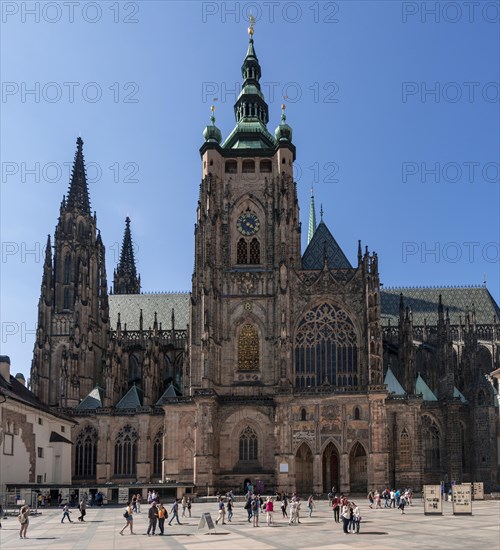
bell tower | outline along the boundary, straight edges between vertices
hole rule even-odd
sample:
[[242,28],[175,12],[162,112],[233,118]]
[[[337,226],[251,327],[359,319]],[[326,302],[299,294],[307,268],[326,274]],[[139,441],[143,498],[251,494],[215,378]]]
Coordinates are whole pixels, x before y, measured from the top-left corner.
[[269,110],[260,86],[261,68],[254,46],[252,23],[249,29],[250,39],[241,70],[243,82],[241,91],[234,106],[236,125],[225,141],[215,123],[215,108],[212,107],[211,123],[204,131],[205,140],[201,148],[202,172],[195,229],[195,264],[192,282],[192,302],[190,330],[189,373],[186,377],[190,392],[211,388],[221,395],[253,395],[265,393],[278,384],[281,378],[278,341],[285,335],[289,308],[288,279],[289,270],[300,267],[300,227],[296,185],[293,179],[293,164],[296,154],[291,127],[286,123],[285,106],[282,106],[281,122],[273,136],[268,130]]

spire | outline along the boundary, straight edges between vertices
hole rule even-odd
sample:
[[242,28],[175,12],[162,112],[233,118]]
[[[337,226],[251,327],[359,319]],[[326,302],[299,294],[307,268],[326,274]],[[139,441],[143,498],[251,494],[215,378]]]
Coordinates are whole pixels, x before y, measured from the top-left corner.
[[222,135],[220,130],[215,124],[215,105],[211,105],[211,113],[212,113],[210,118],[211,124],[206,127],[203,133],[206,142],[213,142],[219,144],[222,139]]
[[89,197],[83,153],[83,141],[80,136],[77,139],[77,149],[75,156],[72,173],[72,176],[65,206],[68,208],[75,208],[86,214],[90,215],[91,214]]
[[130,219],[128,216],[125,221],[125,230],[123,239],[120,259],[118,267],[115,271],[114,276],[114,294],[140,294],[140,277],[137,276],[130,226]]
[[307,244],[309,244],[313,236],[316,229],[316,218],[314,198],[314,190],[311,186],[311,192],[310,207],[309,218],[308,235]]

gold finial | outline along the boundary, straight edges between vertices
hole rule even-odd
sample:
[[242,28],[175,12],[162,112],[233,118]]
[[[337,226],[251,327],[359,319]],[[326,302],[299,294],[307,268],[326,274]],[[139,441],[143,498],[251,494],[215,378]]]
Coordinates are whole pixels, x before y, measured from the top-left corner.
[[254,16],[250,13],[249,15],[249,19],[250,25],[248,28],[248,33],[251,38],[253,38],[254,30],[254,26],[256,22],[256,20]]
[[283,111],[286,109],[286,105],[284,104],[283,105],[282,103],[281,108]]
[[211,108],[212,113],[214,113],[216,109],[215,105],[211,105],[210,110]]

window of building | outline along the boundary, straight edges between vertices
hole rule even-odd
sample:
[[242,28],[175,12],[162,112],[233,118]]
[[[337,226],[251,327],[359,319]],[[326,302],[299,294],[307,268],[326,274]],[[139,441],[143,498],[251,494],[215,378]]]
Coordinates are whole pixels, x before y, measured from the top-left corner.
[[353,387],[358,386],[359,380],[357,350],[357,339],[354,324],[348,315],[343,309],[328,303],[323,303],[305,313],[299,322],[295,336],[294,345],[295,367],[295,386],[300,387],[311,387],[329,385],[343,387]]
[[87,425],[79,434],[76,439],[75,450],[75,477],[81,477],[94,478],[96,475],[97,451],[98,432],[94,427]]
[[39,447],[38,446],[37,451],[38,458],[43,458],[44,456],[44,451],[43,447]]
[[141,386],[142,382],[142,367],[139,359],[136,354],[131,354],[129,357],[129,362],[128,379],[129,387],[134,385]]
[[411,456],[410,439],[408,431],[404,428],[400,435],[399,454],[399,461],[400,467],[409,467],[411,464]]
[[64,433],[65,431],[65,426],[61,426],[61,432]]
[[14,435],[11,433],[5,433],[4,436],[3,454],[8,455],[13,455],[14,447]]
[[256,161],[247,159],[242,162],[242,172],[245,173],[254,173],[255,171],[255,162]]
[[138,438],[138,434],[130,425],[126,425],[117,435],[115,446],[115,455],[114,474],[118,476],[130,477],[136,475],[137,446]]
[[301,409],[301,421],[306,421],[307,419],[307,414],[305,409],[303,409],[305,408]]
[[244,238],[240,238],[237,244],[237,264],[247,264],[248,262],[248,251],[247,242]]
[[241,237],[237,243],[237,264],[244,265],[258,265],[261,263],[260,250],[260,241],[255,237],[250,240]]
[[432,471],[439,470],[441,466],[440,441],[440,432],[438,427],[433,419],[425,415],[423,418],[423,429],[422,436],[423,434],[422,442],[424,458],[424,467],[426,471]]
[[250,242],[249,262],[247,263],[254,265],[260,264],[260,243],[258,239],[257,238],[253,238]]
[[163,432],[159,431],[154,439],[153,448],[153,476],[160,477],[162,476],[162,464],[163,452],[162,454],[163,446]]
[[70,309],[71,304],[70,301],[70,292],[69,288],[64,288],[63,297],[63,309]]
[[258,440],[256,432],[250,427],[246,427],[240,435],[239,442],[239,457],[240,461],[258,461]]
[[238,370],[259,370],[259,338],[257,330],[252,324],[245,324],[241,329],[238,338]]
[[355,407],[354,412],[354,420],[359,420],[360,418],[360,411],[359,407]]
[[41,475],[37,475],[37,483],[39,484],[43,483],[43,476]]
[[260,172],[263,173],[271,173],[272,171],[272,164],[271,160],[267,159],[260,161]]
[[42,418],[39,417],[38,420],[38,424],[41,425],[43,424]]
[[237,161],[233,160],[227,160],[225,164],[225,172],[228,173],[234,174],[237,173]]
[[69,253],[65,255],[64,264],[63,283],[65,284],[69,284],[71,280],[71,257]]

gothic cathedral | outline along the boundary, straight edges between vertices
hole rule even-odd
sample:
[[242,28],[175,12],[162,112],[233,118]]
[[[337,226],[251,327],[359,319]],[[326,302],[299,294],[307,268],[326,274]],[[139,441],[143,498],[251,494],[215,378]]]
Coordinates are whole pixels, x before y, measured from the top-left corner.
[[500,482],[497,443],[498,411],[498,381],[489,374],[500,367],[500,310],[486,288],[381,289],[377,256],[358,244],[353,266],[322,220],[317,225],[312,198],[307,249],[301,253],[302,234],[293,168],[296,152],[284,110],[274,135],[268,131],[269,110],[260,86],[261,68],[251,35],[242,68],[243,87],[234,107],[236,127],[224,141],[212,115],[201,149],[202,177],[196,214],[192,290],[190,294],[142,294],[133,252],[130,221],[127,217],[120,261],[114,274],[113,287],[108,293],[104,246],[90,204],[83,157],[83,142],[79,137],[69,193],[62,201],[52,255],[49,237],[44,268],[30,387],[42,401],[71,415],[79,424],[74,430],[73,482],[87,485],[174,480],[194,485],[197,494],[232,489],[241,492],[246,481],[260,482],[269,490],[327,493],[333,486],[348,494],[392,485],[421,488],[423,484],[444,481],[483,481],[489,490]]

